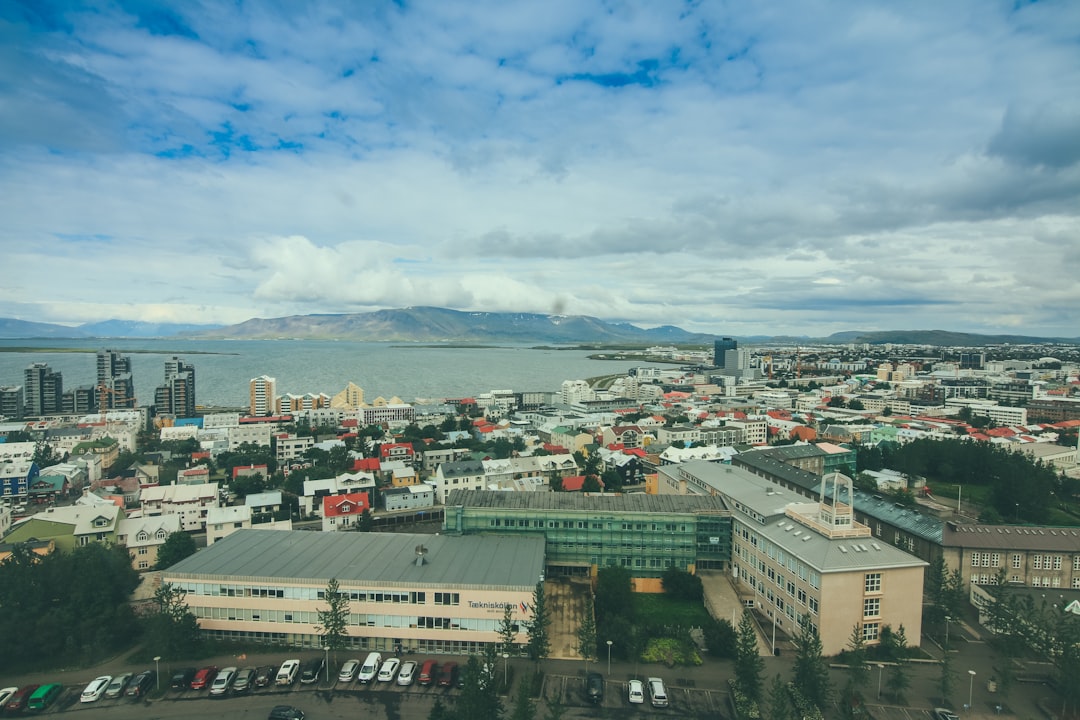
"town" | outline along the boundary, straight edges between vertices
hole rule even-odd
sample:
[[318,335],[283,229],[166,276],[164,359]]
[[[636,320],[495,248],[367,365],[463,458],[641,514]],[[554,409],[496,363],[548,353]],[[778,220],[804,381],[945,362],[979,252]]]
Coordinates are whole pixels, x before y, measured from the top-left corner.
[[[1080,350],[1067,345],[964,347],[877,345],[759,347],[722,337],[710,348],[655,347],[616,354],[662,361],[615,377],[568,380],[551,390],[490,390],[468,397],[409,403],[398,397],[369,399],[352,381],[336,392],[281,393],[273,377],[250,378],[248,407],[206,409],[196,402],[196,365],[169,357],[151,405],[137,402],[128,357],[112,349],[96,353],[97,384],[65,389],[60,373],[37,361],[26,368],[22,385],[0,386],[0,595],[19,593],[7,580],[53,558],[103,546],[121,552],[131,567],[115,571],[136,615],[189,617],[188,635],[158,625],[143,637],[155,661],[193,656],[195,646],[318,650],[301,682],[330,681],[329,651],[359,654],[337,674],[339,687],[370,668],[369,680],[461,686],[458,711],[493,687],[509,696],[508,659],[580,661],[587,672],[558,702],[618,706],[639,703],[689,718],[697,700],[668,701],[675,688],[646,665],[694,666],[705,656],[735,661],[726,712],[749,718],[779,707],[781,695],[805,716],[861,713],[884,693],[903,706],[915,662],[940,664],[938,720],[972,704],[975,670],[950,666],[957,642],[989,640],[996,653],[994,679],[984,684],[1000,713],[1023,682],[1051,683],[1061,711],[1077,712],[1080,692],[1070,680],[1080,663]],[[790,693],[767,693],[759,662],[795,656]],[[23,661],[45,668],[61,649],[44,642],[0,662],[12,674]],[[201,679],[212,690],[257,687],[253,666]],[[847,686],[830,689],[818,671],[830,659],[850,670]],[[635,668],[627,683],[613,683],[597,672],[614,661]],[[124,634],[97,649],[80,648],[82,662],[123,647]],[[521,680],[523,705],[551,695]],[[34,628],[37,614],[28,606],[7,619]],[[657,619],[673,612],[664,597],[691,614],[674,624]],[[402,657],[413,656],[406,682],[398,676]],[[94,687],[94,701],[110,687],[111,677]],[[41,599],[28,593],[5,609]]]

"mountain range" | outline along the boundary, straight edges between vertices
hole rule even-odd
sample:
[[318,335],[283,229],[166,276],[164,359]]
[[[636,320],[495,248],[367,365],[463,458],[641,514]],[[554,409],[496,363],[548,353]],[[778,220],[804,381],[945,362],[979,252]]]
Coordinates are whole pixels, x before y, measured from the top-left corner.
[[[708,345],[720,336],[691,332],[669,325],[646,329],[627,323],[612,323],[594,317],[527,313],[468,312],[434,307],[412,307],[363,313],[302,315],[273,318],[256,318],[231,326],[154,323],[115,320],[72,326],[0,318],[0,338],[148,338],[177,337],[216,339],[335,339],[363,341],[450,343],[497,343],[501,342],[618,345],[687,344]],[[936,330],[909,330],[905,331],[844,331],[823,338],[797,337],[736,337],[744,343],[803,344],[891,343],[942,346],[981,346],[999,344],[1080,344],[1080,338],[1050,338],[1013,335],[984,335]]]

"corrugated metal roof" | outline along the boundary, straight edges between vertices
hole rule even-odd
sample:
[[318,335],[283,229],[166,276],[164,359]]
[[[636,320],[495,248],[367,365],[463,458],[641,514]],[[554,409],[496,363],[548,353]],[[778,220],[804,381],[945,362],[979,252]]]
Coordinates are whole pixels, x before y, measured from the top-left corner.
[[543,492],[509,492],[455,489],[451,491],[445,503],[447,507],[454,506],[496,508],[593,512],[692,513],[706,511],[726,511],[727,507],[721,498],[714,496],[686,495],[616,494]]
[[[436,586],[440,585],[526,588],[534,587],[544,569],[544,541],[543,537],[486,535],[482,536],[453,536],[424,534],[285,531],[240,529],[171,567],[164,574],[166,579],[218,578],[280,581],[288,579],[322,584],[335,577],[343,585],[354,583],[378,583],[389,586]],[[416,565],[416,547],[422,545],[426,550],[423,566]]]

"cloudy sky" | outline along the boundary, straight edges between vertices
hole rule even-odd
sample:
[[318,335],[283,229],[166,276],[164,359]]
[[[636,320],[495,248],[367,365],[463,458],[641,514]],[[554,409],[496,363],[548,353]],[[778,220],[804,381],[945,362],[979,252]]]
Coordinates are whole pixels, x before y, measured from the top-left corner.
[[1080,336],[1080,3],[971,0],[940,2],[620,2],[615,0],[330,2],[213,0],[82,2],[6,0],[0,11],[0,316],[71,324],[110,318],[223,324],[261,317],[430,305],[466,310],[554,312],[728,334],[826,334],[837,330],[932,329]]

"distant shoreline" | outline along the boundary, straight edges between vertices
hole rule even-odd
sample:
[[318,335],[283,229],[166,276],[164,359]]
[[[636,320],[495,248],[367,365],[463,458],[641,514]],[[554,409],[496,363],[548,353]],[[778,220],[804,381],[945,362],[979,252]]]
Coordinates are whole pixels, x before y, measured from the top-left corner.
[[[98,350],[90,348],[61,348],[28,346],[10,347],[0,346],[0,352],[11,353],[71,353],[96,354]],[[122,349],[123,354],[149,354],[172,355],[237,355],[240,353],[232,353],[208,351],[177,350]]]

